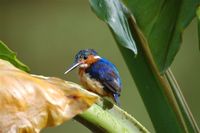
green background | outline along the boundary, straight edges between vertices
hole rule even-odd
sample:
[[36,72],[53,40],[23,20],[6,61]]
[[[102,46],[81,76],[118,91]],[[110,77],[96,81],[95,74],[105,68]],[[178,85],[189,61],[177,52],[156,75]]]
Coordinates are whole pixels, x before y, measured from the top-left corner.
[[[76,71],[74,71],[67,75],[63,75],[64,71],[72,64],[74,56],[80,49],[92,48],[98,51],[99,55],[105,57],[114,63],[118,68],[122,79],[123,87],[121,98],[122,108],[132,115],[151,131],[154,132],[153,127],[137,90],[120,53],[109,30],[104,23],[97,18],[92,12],[90,8],[87,0],[57,0],[27,1],[23,0],[12,2],[14,1],[6,1],[0,0],[0,39],[16,52],[19,59],[31,68],[31,73],[48,76],[54,76],[79,83],[78,77]],[[183,34],[183,44],[171,67],[178,82],[182,90],[198,124],[200,127],[200,96],[199,98],[200,90],[200,55],[198,46],[197,29],[197,23],[195,18]],[[71,120],[56,128],[50,128],[43,130],[43,133],[51,133],[55,132],[59,133],[70,132],[77,132],[86,133],[90,131],[74,120]]]

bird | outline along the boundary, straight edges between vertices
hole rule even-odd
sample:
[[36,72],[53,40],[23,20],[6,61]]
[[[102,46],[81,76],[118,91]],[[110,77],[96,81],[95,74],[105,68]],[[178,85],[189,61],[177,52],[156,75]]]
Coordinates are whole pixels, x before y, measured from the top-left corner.
[[80,80],[80,82],[83,86],[85,88],[89,91],[93,92],[103,97],[108,97],[112,98],[117,105],[120,106],[120,102],[119,99],[122,88],[122,85],[120,76],[118,71],[115,65],[105,58],[99,56],[97,52],[93,49],[83,49],[85,50],[80,50],[75,56],[74,62],[73,65],[63,74],[66,74],[78,67],[79,68],[78,73]]

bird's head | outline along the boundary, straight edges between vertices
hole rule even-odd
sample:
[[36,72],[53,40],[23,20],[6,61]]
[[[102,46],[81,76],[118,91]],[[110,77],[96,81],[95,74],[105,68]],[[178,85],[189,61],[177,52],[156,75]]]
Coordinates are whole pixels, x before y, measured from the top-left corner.
[[76,54],[75,59],[73,65],[63,74],[66,74],[71,71],[77,67],[82,68],[87,68],[92,64],[96,62],[100,59],[101,59],[100,55],[99,57],[96,51],[92,49],[84,49],[86,50],[81,50]]

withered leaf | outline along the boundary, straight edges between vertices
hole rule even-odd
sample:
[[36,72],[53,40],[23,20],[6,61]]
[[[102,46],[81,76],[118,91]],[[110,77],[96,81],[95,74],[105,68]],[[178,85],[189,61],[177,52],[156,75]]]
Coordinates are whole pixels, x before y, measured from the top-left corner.
[[86,91],[82,89],[79,85],[56,78],[47,77],[34,75],[29,74],[16,68],[8,62],[0,59],[0,133],[19,133],[31,133],[40,132],[41,129],[49,126],[53,126],[58,125],[69,119],[82,112],[91,106],[97,99],[96,95]]

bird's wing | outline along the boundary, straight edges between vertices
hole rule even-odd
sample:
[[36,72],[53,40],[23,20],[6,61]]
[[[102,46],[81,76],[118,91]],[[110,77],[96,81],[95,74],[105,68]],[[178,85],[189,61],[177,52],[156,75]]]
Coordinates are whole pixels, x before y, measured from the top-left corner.
[[91,76],[93,78],[100,82],[101,84],[105,86],[105,88],[114,93],[115,93],[119,94],[121,91],[121,80],[118,72],[116,68],[113,64],[106,60],[101,60],[95,63],[87,70],[88,72]]

